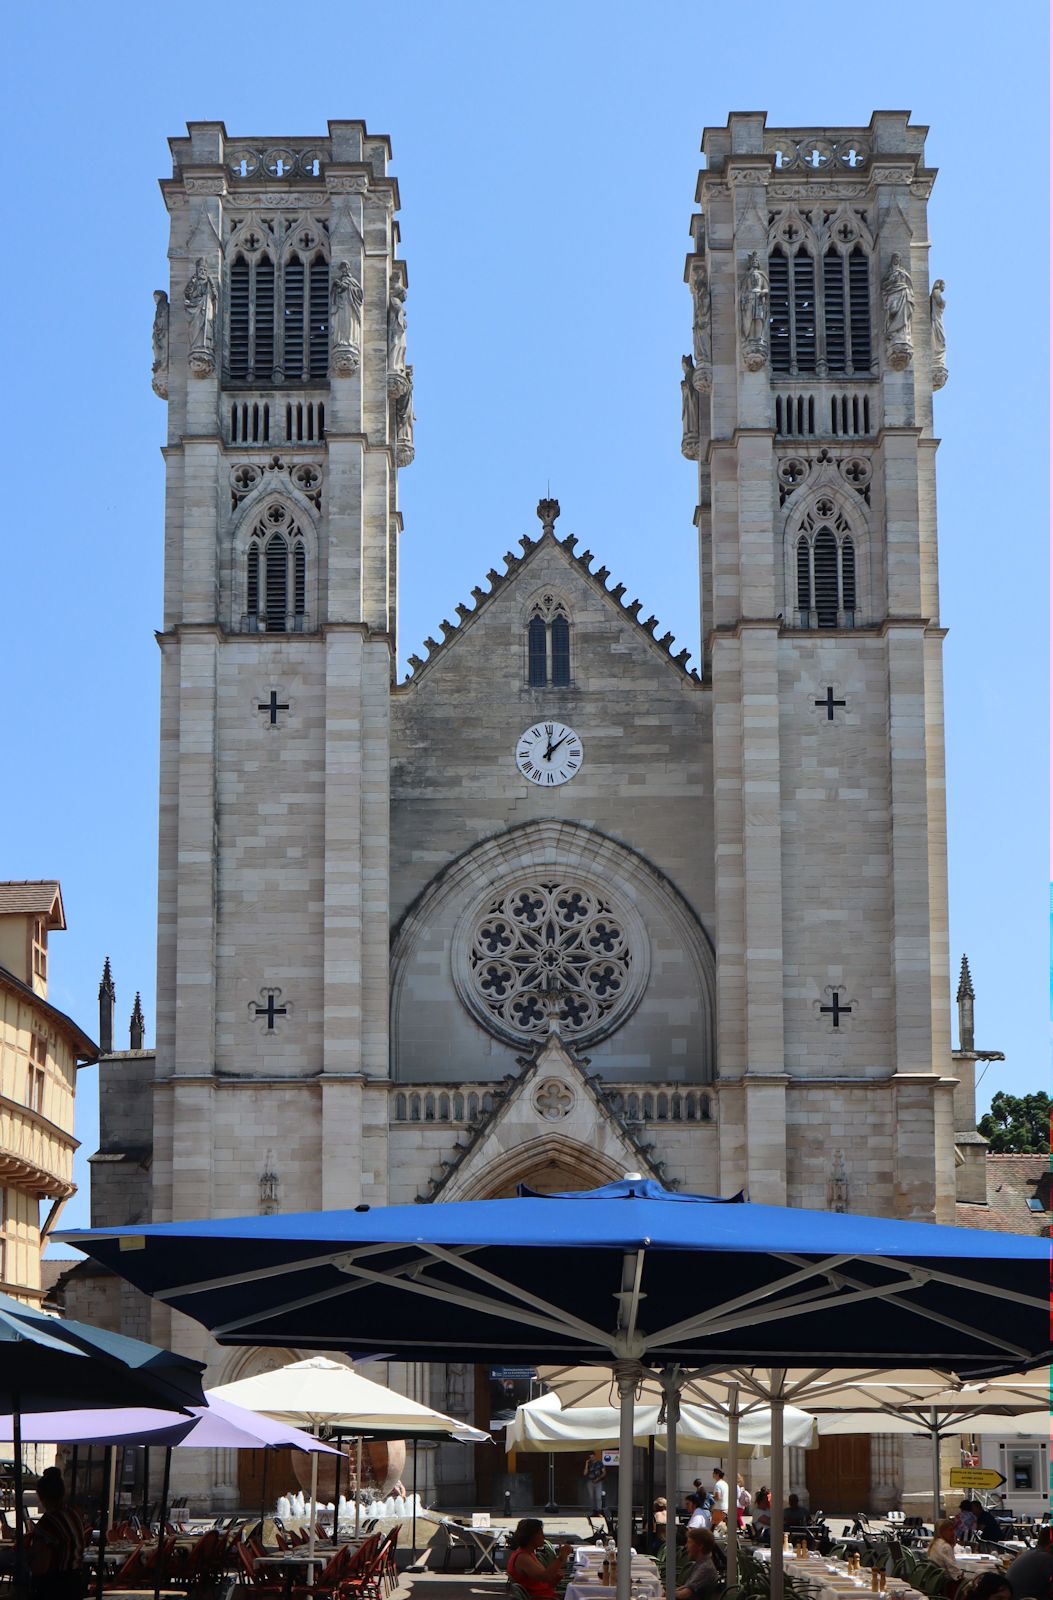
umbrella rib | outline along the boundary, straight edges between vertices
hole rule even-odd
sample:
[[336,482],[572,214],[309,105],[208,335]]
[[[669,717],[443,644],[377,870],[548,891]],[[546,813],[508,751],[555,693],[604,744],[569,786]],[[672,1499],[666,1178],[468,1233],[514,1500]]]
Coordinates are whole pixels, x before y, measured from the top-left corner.
[[888,1286],[874,1286],[850,1291],[846,1294],[838,1290],[823,1295],[810,1301],[797,1298],[763,1310],[754,1311],[744,1308],[747,1314],[730,1317],[708,1315],[698,1318],[688,1319],[652,1335],[652,1343],[666,1343],[676,1338],[693,1333],[710,1335],[732,1331],[737,1328],[815,1313],[834,1306],[840,1307],[876,1298],[891,1299]]
[[[752,1315],[757,1304],[816,1277],[827,1276],[832,1269],[854,1258],[842,1255],[806,1265],[800,1270],[774,1283],[760,1286],[753,1290],[666,1328],[662,1332],[651,1336],[651,1343],[662,1341],[688,1331],[702,1332],[712,1320],[716,1329],[722,1328],[730,1314],[745,1310]],[[793,1306],[802,1297],[794,1295],[781,1302],[779,1310]],[[741,1322],[733,1320],[727,1326],[739,1326]],[[813,1291],[803,1291],[804,1299]]]
[[[444,1247],[436,1245],[423,1245],[422,1250],[438,1261],[456,1268],[505,1294],[509,1294],[527,1306],[531,1306],[550,1317],[555,1309],[546,1301],[474,1262],[469,1262],[456,1256]],[[612,1336],[569,1313],[560,1313],[563,1317],[563,1326],[601,1345],[610,1345]]]
[[[408,1247],[395,1242],[384,1242],[361,1247],[352,1251],[343,1248],[327,1251],[325,1254],[276,1265],[268,1264],[265,1275],[269,1278],[330,1266],[337,1266],[344,1260],[370,1256]],[[151,1297],[163,1301],[172,1300],[180,1296],[200,1293],[259,1281],[262,1272],[260,1268],[151,1291]]]
[[[974,1292],[996,1297],[1000,1300],[1009,1300],[1031,1309],[1048,1310],[1048,1297],[1041,1297],[1030,1296],[1003,1286],[989,1285],[969,1278],[951,1274],[936,1268],[921,1267],[927,1279]],[[886,1258],[874,1258],[879,1262],[888,1265]]]

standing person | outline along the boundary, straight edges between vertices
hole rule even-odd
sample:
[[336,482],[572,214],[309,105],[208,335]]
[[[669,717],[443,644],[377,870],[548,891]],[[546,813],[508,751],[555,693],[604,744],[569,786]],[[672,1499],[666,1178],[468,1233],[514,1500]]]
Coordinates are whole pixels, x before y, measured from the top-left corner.
[[954,1525],[956,1542],[965,1544],[976,1529],[977,1523],[971,1499],[963,1499],[960,1503],[958,1511],[954,1519]]
[[986,1541],[993,1542],[1000,1542],[1004,1535],[1003,1529],[992,1512],[979,1501],[975,1499],[970,1504],[976,1520],[977,1534]]
[[511,1539],[511,1551],[506,1566],[508,1580],[522,1588],[532,1600],[558,1600],[556,1587],[567,1575],[567,1563],[573,1547],[569,1543],[560,1546],[553,1561],[546,1566],[538,1555],[545,1543],[543,1523],[537,1518],[520,1519]]
[[729,1509],[729,1487],[722,1469],[715,1467],[712,1472],[713,1483],[711,1488],[712,1502],[712,1524],[714,1528],[726,1523]]
[[582,1476],[586,1479],[589,1509],[599,1512],[602,1508],[603,1484],[606,1476],[606,1468],[603,1461],[602,1449],[595,1449],[585,1460]]
[[751,1495],[745,1484],[744,1477],[740,1474],[737,1480],[736,1497],[737,1519],[737,1525],[740,1529],[744,1527],[745,1517],[751,1505]]
[[37,1484],[37,1497],[44,1511],[35,1524],[29,1551],[32,1600],[81,1600],[84,1593],[84,1529],[80,1517],[65,1504],[65,1488],[61,1472],[54,1466],[46,1469]]

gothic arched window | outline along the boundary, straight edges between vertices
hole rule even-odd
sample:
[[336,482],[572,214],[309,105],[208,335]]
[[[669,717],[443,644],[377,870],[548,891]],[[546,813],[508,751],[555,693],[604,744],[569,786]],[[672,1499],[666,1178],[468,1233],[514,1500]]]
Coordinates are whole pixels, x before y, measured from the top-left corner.
[[833,525],[819,521],[815,513],[807,513],[795,545],[796,599],[800,627],[825,628],[850,627],[854,625],[856,606],[856,572],[855,545],[844,518],[829,501],[820,501],[815,512],[829,516]]
[[306,382],[326,377],[329,368],[329,264],[325,247],[324,225],[309,217],[279,226],[275,218],[256,213],[235,220],[228,247],[226,269],[226,380],[264,385]]
[[527,625],[527,682],[530,687],[565,687],[571,684],[571,655],[570,624],[563,602],[551,594],[538,598]]
[[817,374],[870,373],[872,356],[870,256],[865,243],[870,239],[862,215],[845,210],[829,217],[819,233],[795,213],[784,215],[772,231],[768,262],[770,288],[769,329],[771,367],[774,373]]
[[284,506],[276,504],[268,507],[253,529],[246,552],[245,565],[245,611],[242,624],[246,631],[277,632],[303,631],[306,627],[307,607],[307,566],[305,541],[302,531]]

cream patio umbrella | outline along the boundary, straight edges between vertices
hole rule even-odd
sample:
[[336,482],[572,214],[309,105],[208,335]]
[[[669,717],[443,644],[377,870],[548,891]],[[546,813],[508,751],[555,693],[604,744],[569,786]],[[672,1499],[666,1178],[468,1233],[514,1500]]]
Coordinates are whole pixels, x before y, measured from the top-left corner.
[[[312,1431],[344,1432],[357,1436],[357,1471],[361,1474],[361,1436],[411,1439],[415,1443],[422,1439],[480,1443],[489,1441],[490,1435],[436,1411],[367,1378],[353,1368],[324,1357],[316,1356],[212,1389],[210,1395]],[[310,1555],[314,1553],[317,1489],[317,1456],[312,1456]],[[416,1471],[414,1462],[413,1501],[413,1541],[416,1545]],[[356,1488],[356,1533],[359,1525],[360,1507]]]

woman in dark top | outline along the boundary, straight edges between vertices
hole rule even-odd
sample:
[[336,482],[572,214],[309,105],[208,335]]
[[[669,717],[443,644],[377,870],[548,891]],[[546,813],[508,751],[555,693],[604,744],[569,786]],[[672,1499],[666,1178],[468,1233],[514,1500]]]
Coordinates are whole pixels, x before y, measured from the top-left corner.
[[29,1552],[32,1600],[81,1600],[84,1593],[84,1530],[80,1517],[66,1505],[63,1479],[58,1469],[53,1467],[46,1469],[37,1485],[37,1497],[44,1510],[34,1526]]

